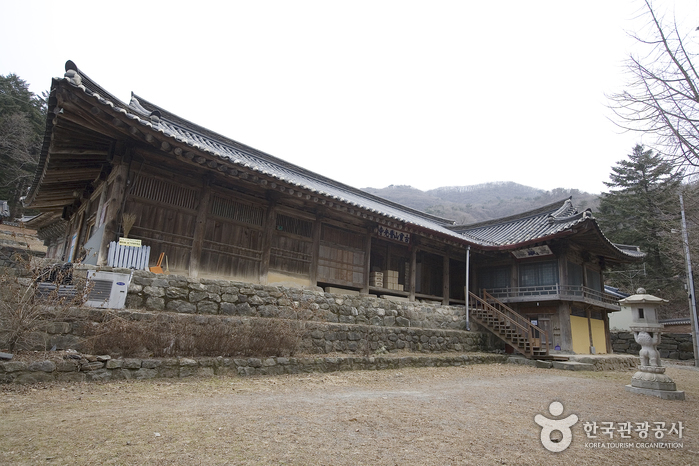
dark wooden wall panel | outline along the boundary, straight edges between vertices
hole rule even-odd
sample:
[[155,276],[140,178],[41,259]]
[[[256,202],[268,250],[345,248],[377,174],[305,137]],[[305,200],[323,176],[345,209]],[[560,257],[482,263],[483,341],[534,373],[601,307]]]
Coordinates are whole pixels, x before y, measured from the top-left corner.
[[261,230],[251,227],[230,222],[215,218],[209,218],[206,223],[206,230],[202,252],[201,269],[202,273],[212,274],[222,276],[244,278],[254,281],[259,275],[260,263],[262,255],[261,245],[262,241],[262,235]]
[[363,250],[365,239],[363,235],[324,224],[322,226],[318,265],[318,281],[321,282],[363,288],[364,284],[364,269],[365,251]]
[[297,275],[301,275],[308,276],[310,272],[310,265],[312,261],[312,240],[299,237],[294,237],[275,232],[272,241],[272,246],[270,258],[270,270]]
[[[129,236],[135,239],[140,239],[146,244],[151,246],[151,255],[150,260],[151,266],[155,264],[162,251],[167,255],[170,270],[188,270],[196,215],[195,211],[174,208],[166,205],[157,205],[133,199],[128,205],[126,212],[136,214],[136,221]],[[161,266],[165,267],[165,261]]]

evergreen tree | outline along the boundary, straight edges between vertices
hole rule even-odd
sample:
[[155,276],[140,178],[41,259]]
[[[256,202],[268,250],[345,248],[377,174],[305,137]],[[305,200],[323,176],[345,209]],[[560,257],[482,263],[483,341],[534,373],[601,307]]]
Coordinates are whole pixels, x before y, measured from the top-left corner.
[[[678,191],[681,185],[682,175],[674,171],[672,166],[659,154],[645,148],[641,145],[636,145],[627,160],[620,161],[612,169],[609,182],[604,183],[610,188],[610,192],[602,193],[597,217],[601,227],[610,240],[616,243],[639,246],[647,255],[645,260],[646,276],[639,284],[651,290],[678,286],[677,280],[672,279],[682,272],[675,269],[678,261],[671,257],[681,253],[667,241],[672,230],[679,228],[679,204]],[[631,266],[638,268],[638,264]]]
[[0,168],[0,199],[9,201],[12,216],[17,216],[21,214],[22,210],[19,200],[25,193],[32,180],[40,152],[44,133],[46,113],[46,101],[30,91],[27,83],[14,74],[10,74],[6,76],[0,76]]

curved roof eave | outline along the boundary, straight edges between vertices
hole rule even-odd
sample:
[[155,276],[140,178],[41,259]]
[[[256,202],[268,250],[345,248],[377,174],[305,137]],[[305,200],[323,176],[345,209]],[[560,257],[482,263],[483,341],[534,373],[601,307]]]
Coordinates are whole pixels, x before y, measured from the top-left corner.
[[642,259],[645,254],[631,247],[622,248],[614,244],[605,236],[589,209],[579,213],[572,203],[572,196],[564,199],[530,211],[500,219],[496,219],[471,225],[451,227],[455,230],[488,243],[481,249],[493,251],[510,251],[530,246],[555,239],[570,237],[592,231],[598,239],[597,245],[607,258],[622,261],[633,261]]
[[[69,61],[66,65],[66,72],[64,78],[53,78],[51,92],[55,93],[57,87],[62,85],[81,90],[88,99],[92,99],[94,104],[115,117],[127,120],[129,124],[138,126],[139,131],[153,132],[160,138],[167,138],[173,146],[186,146],[188,150],[198,152],[205,156],[213,156],[225,163],[236,166],[243,170],[255,172],[293,187],[344,205],[352,209],[358,209],[388,219],[390,223],[401,223],[448,239],[463,246],[480,245],[480,241],[454,232],[447,228],[453,221],[419,211],[390,201],[333,180],[277,158],[198,126],[150,103],[132,94],[132,101],[127,105],[99,86]],[[37,193],[49,158],[50,135],[53,125],[55,99],[49,110],[46,135],[41,154],[40,165],[27,198],[29,205]]]

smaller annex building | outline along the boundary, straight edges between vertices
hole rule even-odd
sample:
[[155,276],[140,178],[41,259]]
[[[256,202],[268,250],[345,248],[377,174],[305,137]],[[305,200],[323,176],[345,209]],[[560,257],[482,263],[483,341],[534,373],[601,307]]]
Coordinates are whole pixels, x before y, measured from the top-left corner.
[[[408,208],[335,181],[203,128],[134,95],[127,104],[114,97],[68,60],[64,77],[52,79],[45,136],[37,172],[24,204],[44,213],[31,221],[48,247],[48,256],[65,262],[78,261],[108,266],[110,244],[125,235],[150,247],[150,267],[165,256],[167,268],[174,273],[255,283],[321,287],[463,307],[464,311],[496,305],[527,321],[547,351],[610,352],[608,314],[619,309],[616,300],[603,292],[603,275],[606,265],[640,260],[644,255],[636,249],[612,244],[602,233],[590,212],[577,212],[570,199],[513,217],[471,226],[456,226],[453,221]],[[509,320],[507,326],[522,325]]]
[[618,297],[604,290],[604,272],[607,265],[643,259],[644,255],[637,247],[612,244],[602,233],[590,210],[578,212],[569,198],[534,210],[510,217],[467,226],[459,226],[452,229],[485,245],[474,249],[471,288],[503,303],[546,332],[550,339],[551,348],[572,351],[579,354],[596,353],[610,353],[609,313],[620,311]]

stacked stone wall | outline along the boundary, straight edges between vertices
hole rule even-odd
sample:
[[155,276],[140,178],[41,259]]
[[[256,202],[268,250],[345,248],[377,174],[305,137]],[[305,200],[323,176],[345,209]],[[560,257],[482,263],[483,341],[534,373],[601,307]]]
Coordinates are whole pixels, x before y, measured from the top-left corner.
[[76,354],[75,359],[53,360],[46,360],[29,363],[17,361],[0,362],[0,383],[22,383],[99,381],[162,378],[181,378],[194,376],[257,375],[271,375],[360,370],[372,370],[397,369],[411,367],[440,367],[495,363],[505,363],[508,357],[498,354],[442,355],[424,356],[407,356],[399,357],[377,356],[309,357],[302,358],[288,357],[252,358],[178,358],[150,359],[128,358],[112,359],[107,356],[97,356]]
[[19,246],[14,246],[0,243],[0,269],[4,274],[9,272],[16,274],[25,269],[32,258],[45,258],[45,253],[44,252],[32,250],[27,247]]
[[[282,318],[303,321],[305,330],[299,351],[316,354],[388,351],[439,352],[448,351],[489,351],[498,348],[498,343],[490,334],[467,330],[464,306],[443,306],[439,304],[402,301],[370,295],[340,295],[328,293],[319,288],[308,289],[279,286],[269,286],[239,282],[134,271],[126,300],[126,309],[149,313],[170,313],[196,316],[199,322],[207,316],[228,319]],[[89,266],[81,266],[75,274],[85,273]],[[128,270],[110,269],[120,273],[132,273]]]
[[[487,332],[467,331],[464,307],[415,302],[395,301],[375,296],[330,294],[321,290],[259,285],[221,280],[196,279],[175,275],[158,275],[144,271],[134,271],[126,300],[127,309],[115,311],[87,308],[75,308],[64,314],[61,320],[46,324],[43,335],[36,335],[35,341],[40,342],[41,349],[82,349],[82,340],[90,334],[89,327],[104,320],[104,312],[111,312],[130,320],[151,321],[157,319],[191,320],[195,324],[203,325],[220,321],[233,326],[255,319],[285,319],[297,321],[303,330],[297,353],[312,354],[344,353],[365,355],[377,353],[405,351],[414,352],[460,352],[491,351],[500,347],[494,337]],[[74,278],[84,279],[88,270],[95,267],[82,265],[74,269]],[[121,273],[133,273],[129,270],[107,269]]]
[[[670,359],[685,360],[694,359],[692,336],[688,334],[662,333],[661,338],[661,343],[656,347],[660,353],[661,358]],[[611,338],[612,348],[614,353],[623,353],[637,355],[641,347],[636,343],[632,332],[611,332]]]
[[[382,327],[359,324],[343,324],[315,321],[299,321],[301,341],[296,353],[311,354],[345,353],[360,354],[368,354],[403,351],[427,353],[432,352],[467,352],[490,351],[494,348],[492,338],[486,333],[451,330],[397,327]],[[259,317],[235,317],[211,315],[187,315],[165,312],[139,311],[125,310],[117,311],[83,308],[72,308],[62,316],[62,320],[48,323],[44,326],[44,334],[35,336],[34,340],[40,343],[38,349],[46,349],[54,347],[59,350],[72,349],[82,350],[85,338],[91,335],[90,327],[114,315],[124,319],[145,323],[157,321],[170,321],[177,320],[183,323],[188,322],[195,325],[207,325],[221,322],[234,328],[254,319],[263,319]]]
[[126,308],[194,314],[212,314],[232,316],[265,317],[296,316],[303,319],[346,324],[360,324],[383,327],[400,327],[462,330],[466,328],[464,306],[443,306],[439,304],[401,301],[370,295],[341,295],[326,293],[319,288],[306,289],[278,286],[268,286],[223,280],[203,279],[174,275],[157,275],[143,271],[135,271],[129,287]]

